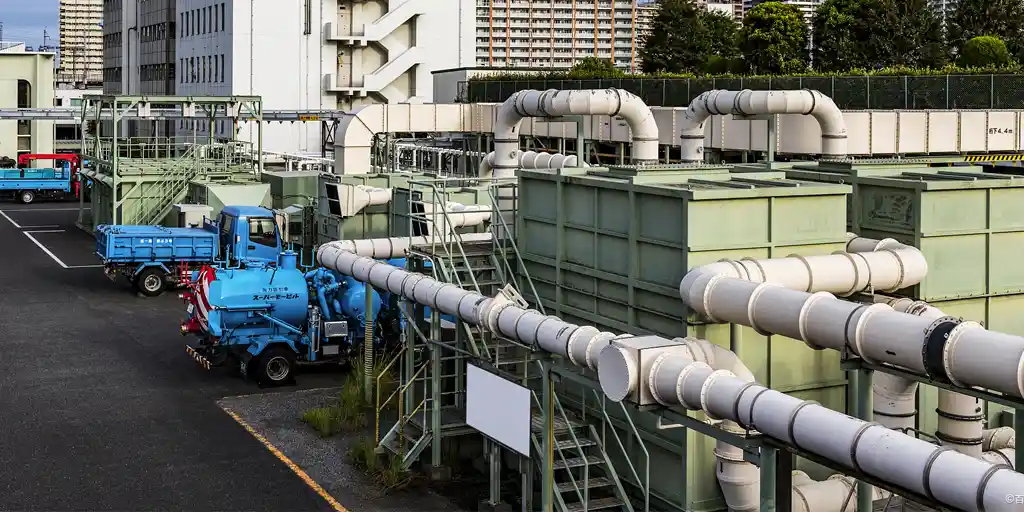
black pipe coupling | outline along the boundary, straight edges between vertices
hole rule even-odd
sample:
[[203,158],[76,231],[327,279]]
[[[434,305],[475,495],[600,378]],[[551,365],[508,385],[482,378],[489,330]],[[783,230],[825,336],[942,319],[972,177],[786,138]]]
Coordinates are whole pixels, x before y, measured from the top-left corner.
[[951,383],[944,362],[945,356],[944,351],[949,339],[950,333],[964,320],[951,316],[947,316],[936,319],[925,332],[925,339],[922,345],[922,360],[927,376],[942,383]]

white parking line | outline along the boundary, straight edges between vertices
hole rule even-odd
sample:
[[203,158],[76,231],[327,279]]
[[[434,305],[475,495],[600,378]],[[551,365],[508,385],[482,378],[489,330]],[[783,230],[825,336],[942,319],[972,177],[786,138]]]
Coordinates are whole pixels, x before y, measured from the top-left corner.
[[[7,209],[6,212],[41,212],[64,211],[79,211],[81,208],[17,208],[15,209]],[[84,210],[91,210],[91,207],[85,207]]]
[[49,256],[64,269],[87,268],[93,268],[102,267],[102,265],[82,265],[70,266],[66,264],[37,239],[31,233],[61,233],[66,231],[61,229],[59,230],[43,230],[23,231],[22,233]]
[[2,216],[7,220],[16,228],[21,229],[22,227],[16,222],[12,219],[2,210],[0,210],[0,216]]

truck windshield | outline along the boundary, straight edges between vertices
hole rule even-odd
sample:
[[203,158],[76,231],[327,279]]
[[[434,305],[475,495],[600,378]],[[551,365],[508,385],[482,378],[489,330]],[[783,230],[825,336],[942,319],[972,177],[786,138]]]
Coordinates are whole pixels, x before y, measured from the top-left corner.
[[251,242],[265,246],[272,247],[277,247],[276,224],[273,219],[265,218],[249,218],[249,238]]

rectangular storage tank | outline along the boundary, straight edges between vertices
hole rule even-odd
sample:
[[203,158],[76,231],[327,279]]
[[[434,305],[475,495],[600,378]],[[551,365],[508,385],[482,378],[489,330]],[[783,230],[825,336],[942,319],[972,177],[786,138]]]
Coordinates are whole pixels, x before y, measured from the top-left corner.
[[863,236],[874,238],[890,237],[920,248],[929,264],[929,274],[920,285],[901,291],[902,294],[930,302],[1010,295],[1024,293],[1024,271],[1016,262],[1024,251],[1024,177],[985,173],[941,170],[934,173],[904,173],[893,176],[860,179],[854,203],[860,219],[855,231]]
[[[853,193],[849,197],[847,212],[848,228],[853,232],[860,223],[860,209],[854,207],[854,197],[858,196],[859,183],[863,178],[894,176],[907,172],[922,173],[934,173],[943,169],[930,166],[931,161],[920,159],[868,159],[852,161],[830,162],[812,162],[795,165],[786,171],[787,178],[830,183],[849,184],[853,189]],[[980,172],[981,167],[959,167],[957,171]]]
[[[727,324],[688,326],[677,286],[689,268],[723,259],[761,258],[832,253],[845,247],[847,185],[816,183],[785,178],[783,172],[728,173],[728,168],[705,166],[678,168],[663,167],[657,170],[607,169],[520,170],[517,245],[546,312],[583,325],[593,325],[612,332],[657,333],[670,338],[690,334],[734,349],[761,384],[841,411],[845,410],[846,381],[836,351],[815,351],[798,341],[779,336],[766,337],[742,326],[734,339]],[[687,476],[652,471],[652,492],[660,504],[687,510],[721,510],[723,503],[715,475],[714,439],[693,432],[659,429],[648,415],[635,415],[628,421],[620,408],[609,408],[612,425],[623,440],[632,437],[631,420],[644,432],[646,452],[635,445],[624,453],[615,446],[607,448],[616,462],[628,459],[640,468],[649,460],[652,468],[685,466]],[[800,469],[815,471],[810,464],[800,461]],[[564,393],[567,401],[583,390]],[[537,301],[524,289],[527,299]]]
[[273,208],[281,209],[294,204],[306,206],[316,203],[318,195],[318,189],[319,171],[284,171],[268,170],[261,173],[261,181],[270,186],[270,192]]

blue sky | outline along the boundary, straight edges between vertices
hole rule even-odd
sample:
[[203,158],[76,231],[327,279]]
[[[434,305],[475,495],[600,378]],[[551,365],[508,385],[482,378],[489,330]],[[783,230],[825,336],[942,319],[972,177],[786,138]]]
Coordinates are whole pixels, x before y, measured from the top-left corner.
[[49,44],[53,45],[57,44],[58,28],[58,0],[0,0],[0,19],[3,23],[3,39],[7,41],[23,41],[32,46],[38,46],[43,44],[43,29],[47,30],[50,37]]

